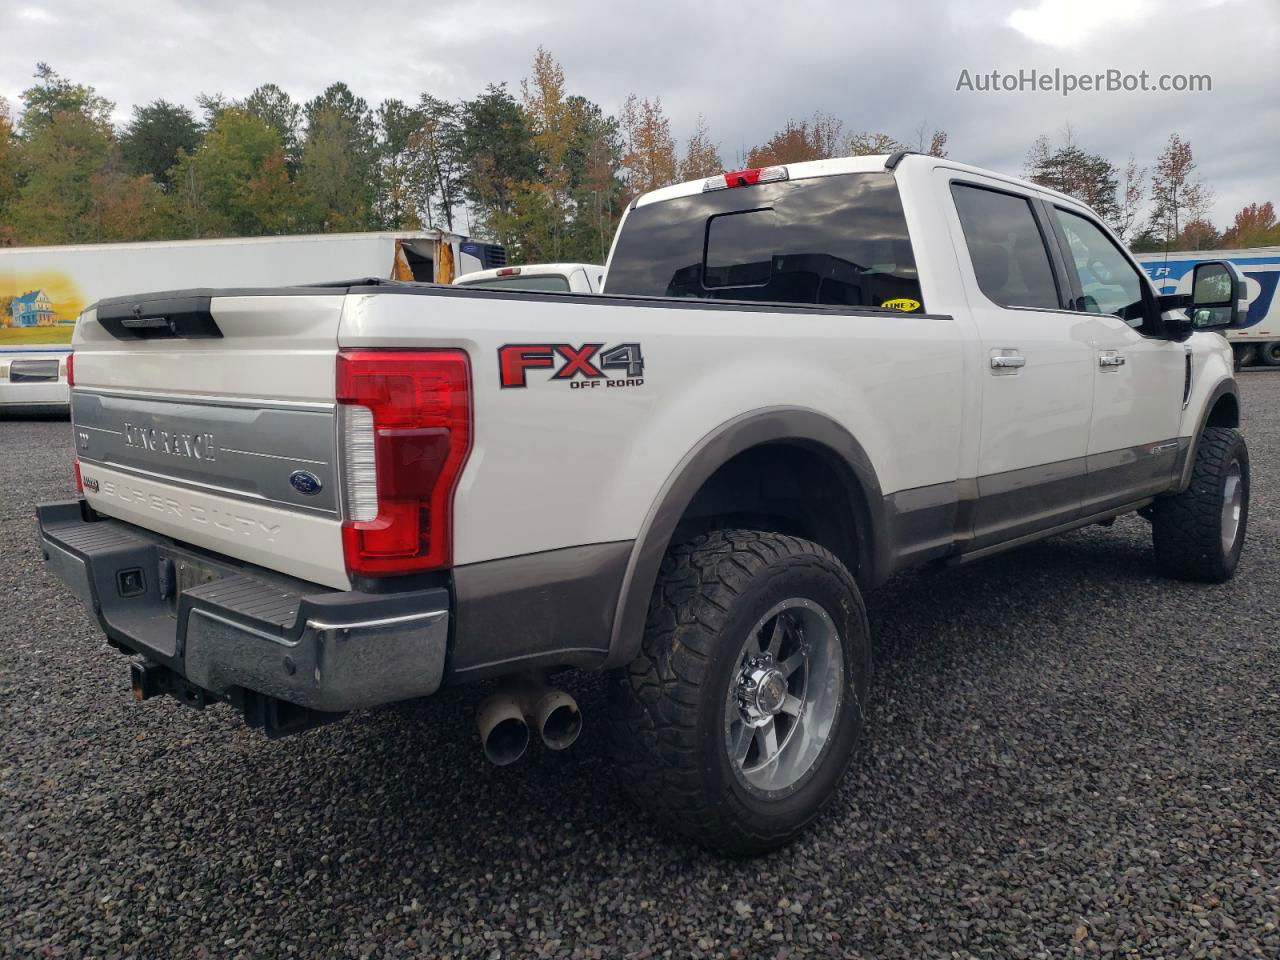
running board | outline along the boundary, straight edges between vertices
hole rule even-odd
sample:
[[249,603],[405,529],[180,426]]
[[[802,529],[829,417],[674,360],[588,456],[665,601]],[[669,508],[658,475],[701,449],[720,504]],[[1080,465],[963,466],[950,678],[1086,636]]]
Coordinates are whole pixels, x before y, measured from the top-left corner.
[[988,546],[950,558],[945,563],[949,566],[959,566],[1059,534],[1102,522],[1141,509],[1154,501],[1154,497],[1147,497],[1122,506],[1110,508],[1104,511],[1000,543]]

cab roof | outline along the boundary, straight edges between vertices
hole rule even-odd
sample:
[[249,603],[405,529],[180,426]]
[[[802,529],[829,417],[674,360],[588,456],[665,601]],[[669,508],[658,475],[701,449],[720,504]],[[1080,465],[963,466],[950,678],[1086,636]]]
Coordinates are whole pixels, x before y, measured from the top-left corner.
[[[966,172],[1000,180],[1024,189],[1052,195],[1064,201],[1079,205],[1080,201],[1060,192],[1023,179],[951,160],[913,152],[901,154],[884,154],[843,157],[778,165],[786,168],[788,181],[854,173],[882,172],[888,169],[891,160],[896,159],[893,169],[903,164],[913,165],[928,163],[961,172]],[[707,177],[658,189],[642,195],[634,202],[636,207],[701,193]]]

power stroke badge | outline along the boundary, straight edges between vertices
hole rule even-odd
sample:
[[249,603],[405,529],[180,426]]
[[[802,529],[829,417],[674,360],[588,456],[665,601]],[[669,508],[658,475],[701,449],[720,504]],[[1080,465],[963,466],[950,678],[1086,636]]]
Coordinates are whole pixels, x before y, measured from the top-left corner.
[[551,370],[546,381],[564,383],[573,389],[638,387],[643,385],[644,361],[640,342],[630,342],[608,347],[603,343],[588,343],[578,346],[563,343],[521,344],[507,344],[498,348],[499,381],[502,388],[527,388],[530,371]]

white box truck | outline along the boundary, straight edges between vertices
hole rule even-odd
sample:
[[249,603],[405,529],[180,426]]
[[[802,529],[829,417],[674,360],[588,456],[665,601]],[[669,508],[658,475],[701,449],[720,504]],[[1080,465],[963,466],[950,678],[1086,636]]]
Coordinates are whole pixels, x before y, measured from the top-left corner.
[[504,248],[440,230],[408,232],[380,232],[16,248],[0,249],[0,410],[66,409],[69,398],[65,365],[77,316],[92,302],[144,289],[298,285],[355,278],[411,280],[449,284],[459,274],[506,265]]
[[1280,273],[1280,245],[1262,248],[1141,254],[1135,257],[1162,294],[1185,294],[1190,292],[1192,271],[1196,264],[1204,261],[1226,260],[1232,262],[1244,276],[1248,291],[1248,313],[1240,328],[1228,330],[1225,334],[1232,345],[1236,366],[1245,366],[1256,361],[1271,366],[1280,366],[1280,299],[1276,296]]

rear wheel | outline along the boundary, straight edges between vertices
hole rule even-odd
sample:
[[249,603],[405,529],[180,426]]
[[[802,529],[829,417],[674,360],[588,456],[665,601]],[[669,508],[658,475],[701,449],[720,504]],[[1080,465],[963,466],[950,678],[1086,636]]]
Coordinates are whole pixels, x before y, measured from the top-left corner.
[[1258,349],[1258,356],[1262,363],[1269,366],[1280,366],[1280,341],[1272,341],[1260,345]]
[[832,797],[860,736],[869,675],[869,638],[863,603],[852,577],[834,556],[814,543],[789,536],[741,530],[716,532],[672,549],[664,561],[650,609],[640,657],[610,680],[610,724],[616,764],[623,788],[654,818],[671,830],[725,852],[752,855],[782,845],[799,833]]
[[1183,493],[1158,499],[1152,509],[1153,541],[1157,565],[1163,574],[1180,579],[1221,583],[1233,576],[1242,551],[1247,527],[1250,483],[1248,451],[1243,436],[1234,428],[1207,427],[1198,442],[1190,485]]

